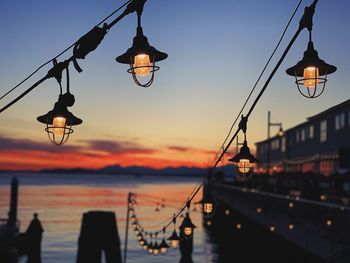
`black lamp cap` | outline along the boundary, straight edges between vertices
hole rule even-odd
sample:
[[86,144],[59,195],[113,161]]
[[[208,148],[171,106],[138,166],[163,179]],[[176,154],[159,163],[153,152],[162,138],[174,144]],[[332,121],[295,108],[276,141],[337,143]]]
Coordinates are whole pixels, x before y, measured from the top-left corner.
[[240,151],[237,155],[230,159],[229,160],[229,161],[239,163],[241,159],[248,159],[250,163],[254,163],[256,162],[256,158],[250,153],[250,150],[248,146],[246,141],[244,141],[243,145],[240,150]]
[[143,32],[142,27],[137,27],[137,33],[133,40],[133,44],[131,48],[128,49],[125,53],[121,55],[116,58],[116,61],[123,64],[130,64],[130,59],[132,59],[133,60],[136,55],[141,54],[146,54],[150,56],[151,62],[156,62],[161,61],[167,58],[168,56],[167,54],[159,51],[155,48],[149,45],[147,37],[144,36]]
[[304,73],[304,69],[311,66],[317,67],[319,72],[319,76],[329,75],[330,74],[334,73],[337,69],[335,66],[328,64],[323,60],[319,58],[318,53],[314,48],[313,42],[309,41],[307,50],[304,53],[303,59],[300,61],[294,66],[286,70],[286,73],[291,76],[294,76],[303,77]]
[[83,121],[79,118],[75,116],[69,111],[68,111],[67,107],[62,101],[62,96],[64,95],[60,95],[58,102],[55,103],[53,110],[52,110],[45,114],[36,118],[40,123],[52,125],[53,123],[53,119],[56,117],[60,116],[65,118],[66,120],[66,125],[68,126],[72,126],[81,124]]
[[190,218],[188,213],[186,213],[186,215],[184,219],[183,220],[182,224],[180,225],[180,229],[182,229],[182,230],[187,227],[196,228],[196,227],[192,222]]
[[170,247],[167,243],[163,237],[163,239],[161,243],[160,242],[159,248],[170,248]]
[[169,238],[166,239],[171,241],[174,240],[179,240],[179,238],[175,230],[174,230]]

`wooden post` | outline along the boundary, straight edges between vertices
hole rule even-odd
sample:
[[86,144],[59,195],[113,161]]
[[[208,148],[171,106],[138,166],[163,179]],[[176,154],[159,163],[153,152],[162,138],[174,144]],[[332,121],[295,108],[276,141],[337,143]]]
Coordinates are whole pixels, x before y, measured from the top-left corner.
[[115,212],[95,211],[89,211],[91,212],[84,213],[78,245],[77,263],[101,263],[102,251],[104,251],[106,263],[121,263],[120,241],[117,226]]
[[17,219],[17,212],[18,194],[18,179],[15,177],[14,176],[11,182],[11,186],[10,201],[9,221],[10,224],[16,225]]
[[26,253],[28,258],[27,263],[40,263],[41,261],[41,248],[42,234],[44,230],[39,219],[38,220],[38,215],[36,212],[25,234],[26,249]]

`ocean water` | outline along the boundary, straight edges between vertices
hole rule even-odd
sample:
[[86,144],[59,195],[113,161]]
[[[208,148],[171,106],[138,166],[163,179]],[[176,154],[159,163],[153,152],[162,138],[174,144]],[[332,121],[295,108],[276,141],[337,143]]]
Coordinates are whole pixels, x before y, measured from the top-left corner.
[[[19,183],[19,194],[18,217],[21,223],[21,232],[25,231],[32,218],[34,213],[38,213],[44,229],[42,245],[42,258],[45,263],[75,262],[77,253],[78,241],[83,213],[90,211],[112,211],[116,213],[118,230],[123,252],[125,230],[127,197],[129,192],[137,193],[137,203],[135,210],[141,224],[146,231],[153,231],[162,229],[163,222],[168,220],[186,198],[202,180],[198,178],[184,178],[164,176],[160,177],[148,176],[116,175],[40,174],[42,173],[26,174],[2,173],[0,177],[0,218],[6,218],[9,208],[10,183],[13,176],[17,176]],[[191,216],[193,223],[197,226],[194,237],[193,262],[214,262],[216,257],[215,252],[215,245],[209,242],[209,238],[202,227],[202,217],[200,213],[192,211]],[[129,262],[180,262],[180,253],[178,249],[170,249],[166,255],[150,255],[138,245],[134,232],[129,228],[129,234],[127,258]],[[165,207],[156,212],[157,202],[161,203],[163,198]],[[166,235],[170,235],[173,228],[169,226]],[[201,194],[200,192],[194,201],[200,200]],[[21,257],[20,262],[25,262],[25,257]],[[197,210],[201,210],[198,205]]]

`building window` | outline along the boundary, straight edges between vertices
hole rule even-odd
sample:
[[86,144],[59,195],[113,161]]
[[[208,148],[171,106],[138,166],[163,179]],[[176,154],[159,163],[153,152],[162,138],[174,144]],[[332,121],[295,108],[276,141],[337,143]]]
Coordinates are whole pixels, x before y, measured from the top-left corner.
[[327,139],[327,121],[325,120],[323,121],[321,121],[320,126],[320,142],[325,142]]
[[282,137],[281,144],[281,151],[284,152],[286,151],[286,137]]
[[301,141],[305,141],[305,130],[304,127],[301,131]]
[[312,139],[313,139],[314,135],[314,127],[312,124],[309,128],[309,138]]
[[300,138],[299,135],[299,131],[296,131],[296,143],[299,143]]
[[343,113],[341,113],[335,116],[335,129],[338,130],[339,130],[345,127],[345,114]]

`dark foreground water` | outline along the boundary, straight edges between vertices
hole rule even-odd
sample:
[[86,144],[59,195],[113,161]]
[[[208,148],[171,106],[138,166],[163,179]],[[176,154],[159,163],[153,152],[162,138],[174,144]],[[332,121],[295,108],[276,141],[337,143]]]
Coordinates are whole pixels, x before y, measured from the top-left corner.
[[[129,191],[140,195],[136,209],[137,214],[141,219],[141,223],[147,230],[158,230],[162,227],[149,228],[167,219],[173,214],[188,195],[201,180],[194,178],[131,176],[99,175],[35,174],[7,174],[0,174],[0,218],[6,217],[9,205],[10,185],[12,177],[16,175],[19,180],[19,206],[18,217],[21,222],[21,232],[25,231],[34,213],[37,212],[45,230],[42,245],[42,254],[43,262],[51,263],[76,262],[77,244],[83,213],[92,210],[114,211],[117,216],[118,228],[123,250],[124,240],[127,196]],[[193,221],[197,226],[195,233],[193,258],[194,262],[214,262],[216,257],[214,252],[215,246],[210,243],[206,234],[202,227],[202,216],[197,212],[193,212],[191,216]],[[180,262],[179,250],[170,249],[168,254],[155,256],[149,254],[138,246],[135,236],[131,230],[128,245],[128,262]],[[165,208],[160,209],[159,213],[155,212],[156,200],[160,200],[165,198]],[[166,232],[169,236],[172,227]],[[23,257],[20,262],[26,262]]]

